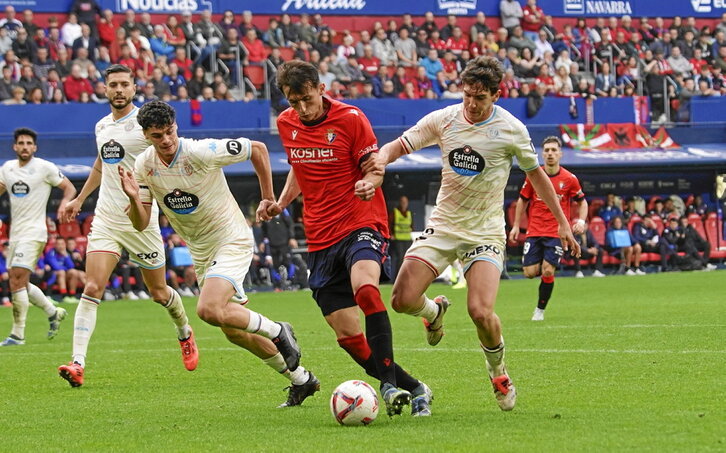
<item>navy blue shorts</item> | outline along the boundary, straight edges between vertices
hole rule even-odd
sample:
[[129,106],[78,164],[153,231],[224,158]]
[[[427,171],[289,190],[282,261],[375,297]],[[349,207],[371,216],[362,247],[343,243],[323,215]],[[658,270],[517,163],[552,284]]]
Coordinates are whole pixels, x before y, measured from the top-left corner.
[[337,243],[327,248],[309,253],[307,261],[310,272],[309,283],[314,298],[325,316],[341,309],[356,306],[350,280],[350,269],[356,261],[366,260],[377,261],[381,266],[381,279],[390,279],[390,260],[388,254],[388,241],[378,232],[371,228],[362,228],[351,233]]
[[546,261],[554,266],[558,266],[563,253],[561,242],[559,238],[545,237],[530,237],[525,240],[524,249],[523,266],[527,267],[532,265],[539,264],[543,261]]

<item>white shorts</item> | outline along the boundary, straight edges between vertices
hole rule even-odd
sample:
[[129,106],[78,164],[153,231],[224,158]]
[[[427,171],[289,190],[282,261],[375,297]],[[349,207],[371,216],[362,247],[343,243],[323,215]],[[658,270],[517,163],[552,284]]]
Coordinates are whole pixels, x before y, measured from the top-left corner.
[[505,244],[502,239],[494,238],[477,243],[466,241],[443,232],[438,232],[431,228],[426,228],[422,235],[416,239],[405,255],[405,260],[416,260],[426,265],[438,277],[447,267],[457,259],[461,261],[465,274],[475,261],[483,261],[492,262],[501,272],[504,262]]
[[46,243],[41,241],[24,241],[20,242],[10,242],[9,244],[7,258],[7,268],[10,269],[14,267],[26,268],[32,272],[35,270],[37,262],[42,253]]
[[225,244],[218,249],[209,260],[198,259],[192,252],[195,271],[200,289],[203,285],[205,280],[209,278],[221,278],[230,282],[236,290],[235,298],[235,302],[246,303],[248,299],[244,291],[244,281],[249,270],[253,257],[253,244],[248,240],[240,239],[234,242]]
[[159,231],[149,229],[139,232],[114,232],[108,228],[94,222],[92,229],[88,236],[87,254],[94,253],[108,253],[114,255],[119,259],[124,248],[129,254],[129,260],[141,267],[147,269],[156,269],[165,266],[165,256],[163,242]]

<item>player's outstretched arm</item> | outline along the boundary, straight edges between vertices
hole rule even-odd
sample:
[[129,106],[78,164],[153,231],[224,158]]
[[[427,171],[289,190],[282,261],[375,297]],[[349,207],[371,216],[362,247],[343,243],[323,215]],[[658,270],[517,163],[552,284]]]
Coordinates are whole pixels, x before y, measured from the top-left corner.
[[371,153],[371,157],[361,163],[361,169],[364,174],[380,172],[383,174],[387,165],[393,162],[403,155],[407,154],[405,150],[401,144],[399,138],[386,144],[376,153]]
[[520,231],[520,226],[522,217],[529,203],[520,197],[519,196],[516,203],[515,216],[510,233],[509,238],[511,242],[516,242],[518,238]]
[[59,208],[59,218],[62,223],[67,223],[74,219],[79,213],[83,203],[88,196],[100,186],[102,174],[102,164],[100,158],[97,156],[91,171],[79,194],[73,199],[65,203],[62,202]]
[[581,253],[580,246],[575,240],[569,223],[560,205],[555,191],[549,178],[541,167],[537,167],[536,169],[526,172],[527,176],[536,192],[553,214],[558,223],[558,234],[561,240],[564,252],[570,250],[573,256],[579,257]]
[[[301,189],[298,183],[293,169],[291,168],[287,178],[286,183],[278,200],[276,204],[277,207],[280,211],[278,213],[283,209],[284,209],[301,193]],[[273,217],[278,214],[271,214],[269,218]]]
[[252,150],[250,159],[255,170],[260,186],[261,196],[261,200],[256,213],[257,222],[267,220],[282,211],[275,205],[270,162],[269,157],[269,153],[265,144],[257,141],[251,141]]
[[57,214],[57,219],[62,219],[65,212],[65,208],[70,201],[76,194],[77,192],[74,186],[68,178],[64,177],[60,184],[58,186],[63,192],[63,196],[58,209]]
[[585,225],[588,213],[588,202],[584,198],[578,202],[578,218],[574,222],[572,229],[573,230],[573,234],[578,235],[584,233],[584,225]]
[[140,196],[140,187],[131,172],[124,170],[120,165],[118,169],[123,190],[129,199],[130,204],[128,209],[127,214],[133,225],[137,231],[143,231],[149,225],[151,214],[151,205],[145,206],[142,202]]

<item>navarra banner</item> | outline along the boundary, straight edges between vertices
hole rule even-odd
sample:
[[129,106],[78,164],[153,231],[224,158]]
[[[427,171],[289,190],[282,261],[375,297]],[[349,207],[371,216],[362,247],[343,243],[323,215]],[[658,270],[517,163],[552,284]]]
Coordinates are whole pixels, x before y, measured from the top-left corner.
[[562,125],[560,126],[563,143],[570,148],[587,151],[601,151],[625,149],[668,149],[681,148],[678,144],[674,142],[663,126],[652,136],[645,127],[631,123],[610,123],[592,125],[578,124]]

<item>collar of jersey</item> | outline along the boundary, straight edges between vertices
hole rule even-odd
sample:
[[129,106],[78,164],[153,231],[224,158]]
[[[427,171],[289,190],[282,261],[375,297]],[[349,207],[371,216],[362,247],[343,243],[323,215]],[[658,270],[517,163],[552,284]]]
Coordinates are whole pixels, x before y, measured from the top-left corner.
[[159,160],[168,168],[174,167],[173,166],[177,160],[179,155],[182,148],[182,138],[179,138],[179,144],[173,159],[167,166],[162,159]]
[[123,121],[133,114],[134,112],[138,110],[138,107],[134,106],[134,107],[130,113],[121,118],[117,120],[113,120],[114,123],[119,123],[122,121]]
[[467,122],[475,126],[480,126],[485,124],[491,121],[495,117],[497,109],[495,104],[492,109],[492,113],[489,118],[486,119],[478,123],[473,123],[468,119],[463,111],[462,110],[462,114]]

